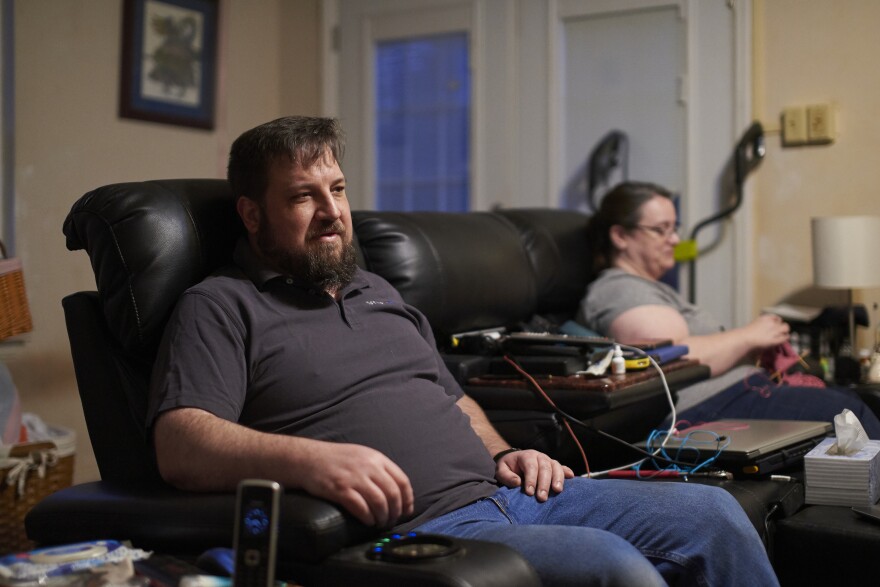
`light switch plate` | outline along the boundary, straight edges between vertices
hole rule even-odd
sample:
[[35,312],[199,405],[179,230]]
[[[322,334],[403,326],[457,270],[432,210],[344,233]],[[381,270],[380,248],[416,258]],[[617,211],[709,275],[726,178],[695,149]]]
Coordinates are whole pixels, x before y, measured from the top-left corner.
[[835,114],[833,106],[827,102],[823,104],[817,104],[808,106],[806,110],[807,114],[807,139],[810,144],[825,144],[833,142],[835,138]]
[[784,108],[782,116],[782,135],[783,143],[785,146],[804,145],[807,141],[807,120],[805,107],[800,106]]

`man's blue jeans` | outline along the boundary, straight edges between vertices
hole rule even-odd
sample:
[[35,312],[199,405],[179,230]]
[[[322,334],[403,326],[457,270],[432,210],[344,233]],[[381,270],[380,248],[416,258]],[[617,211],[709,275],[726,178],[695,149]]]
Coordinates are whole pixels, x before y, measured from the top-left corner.
[[566,481],[564,491],[541,503],[517,489],[501,488],[492,496],[441,516],[418,527],[415,531],[503,543],[518,551],[537,571],[545,586],[590,585],[648,586],[669,584],[712,586],[772,586],[778,583],[758,534],[735,499],[724,490],[699,484],[575,478]]

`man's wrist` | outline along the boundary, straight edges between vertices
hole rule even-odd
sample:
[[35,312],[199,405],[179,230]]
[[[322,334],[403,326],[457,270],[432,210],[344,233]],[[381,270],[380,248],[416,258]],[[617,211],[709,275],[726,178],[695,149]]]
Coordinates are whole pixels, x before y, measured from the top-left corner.
[[501,458],[510,453],[522,450],[518,448],[508,448],[497,453],[493,456],[493,460],[497,463]]

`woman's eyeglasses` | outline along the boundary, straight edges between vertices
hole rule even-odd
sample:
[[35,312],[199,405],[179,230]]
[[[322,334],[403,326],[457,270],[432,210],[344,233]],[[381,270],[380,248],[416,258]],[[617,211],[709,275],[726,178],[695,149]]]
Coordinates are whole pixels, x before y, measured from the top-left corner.
[[659,238],[666,239],[670,238],[674,234],[679,234],[680,225],[677,223],[670,226],[652,226],[639,224],[634,227],[648,231],[659,237]]

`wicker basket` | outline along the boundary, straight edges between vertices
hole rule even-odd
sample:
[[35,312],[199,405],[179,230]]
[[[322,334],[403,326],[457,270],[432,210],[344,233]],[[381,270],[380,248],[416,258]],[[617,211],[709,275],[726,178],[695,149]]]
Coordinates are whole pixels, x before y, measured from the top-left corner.
[[24,333],[32,330],[32,322],[25,291],[24,280],[21,262],[18,258],[8,259],[2,242],[0,242],[0,283],[0,340]]
[[36,442],[13,445],[7,458],[0,458],[0,555],[31,550],[36,545],[27,539],[24,524],[25,517],[32,507],[44,498],[58,490],[71,486],[73,477],[75,450],[75,434],[67,429],[52,428],[58,435],[53,442]]

